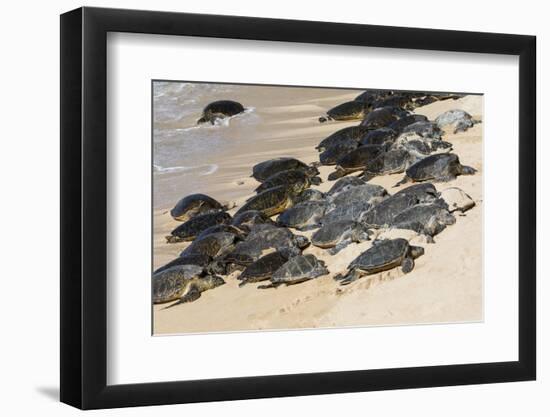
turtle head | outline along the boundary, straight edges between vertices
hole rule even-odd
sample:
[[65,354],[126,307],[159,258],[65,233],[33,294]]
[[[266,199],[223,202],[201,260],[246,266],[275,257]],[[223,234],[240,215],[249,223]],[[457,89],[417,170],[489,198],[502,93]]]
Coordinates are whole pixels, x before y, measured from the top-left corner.
[[410,250],[410,256],[414,259],[415,259],[423,255],[424,253],[424,248],[419,246],[410,246],[409,252]]
[[342,177],[346,174],[344,170],[338,167],[337,166],[336,171],[335,171],[329,174],[328,179],[329,181],[333,181],[338,179]]
[[207,122],[206,118],[205,117],[201,117],[201,118],[197,120],[197,124],[202,124]]
[[310,242],[307,237],[299,235],[295,235],[295,241],[298,248],[303,249],[307,247],[310,243]]
[[474,167],[465,166],[463,164],[461,174],[464,175],[474,175],[477,171]]
[[225,284],[225,283],[224,279],[219,276],[215,275],[211,275],[205,278],[206,279],[207,279],[212,288],[214,288]]
[[311,165],[306,168],[305,173],[307,176],[311,178],[316,176],[319,175],[319,171],[316,165]]
[[321,178],[317,176],[314,176],[310,178],[310,180],[311,184],[316,185],[320,185],[322,182]]

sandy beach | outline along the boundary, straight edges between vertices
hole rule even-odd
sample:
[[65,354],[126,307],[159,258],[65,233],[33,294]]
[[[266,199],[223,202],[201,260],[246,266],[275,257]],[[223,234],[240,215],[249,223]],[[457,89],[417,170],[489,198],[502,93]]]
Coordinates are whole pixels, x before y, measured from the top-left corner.
[[[372,241],[350,245],[335,256],[312,245],[303,254],[311,253],[326,262],[330,274],[301,284],[258,291],[256,284],[238,288],[237,272],[227,276],[226,285],[203,293],[199,300],[164,310],[162,305],[154,305],[154,334],[170,334],[204,332],[248,331],[268,329],[288,329],[478,321],[483,319],[482,233],[483,209],[483,147],[482,142],[483,122],[464,132],[456,133],[446,132],[445,139],[453,144],[453,152],[459,155],[461,162],[478,170],[474,176],[460,176],[454,181],[434,184],[439,191],[452,187],[459,187],[471,196],[477,206],[463,214],[456,214],[456,222],[434,238],[436,242],[430,244],[410,231],[394,230],[381,232],[384,237],[403,236],[425,248],[425,255],[417,259],[415,269],[406,275],[398,268],[363,278],[343,288],[333,279],[334,275],[345,270],[349,262],[372,245]],[[259,94],[251,88],[231,98],[254,107],[254,115],[258,120],[251,132],[244,132],[235,119],[226,127],[228,136],[253,135],[254,142],[237,143],[217,159],[217,172],[202,176],[200,188],[185,189],[186,180],[175,173],[161,178],[169,187],[168,197],[155,197],[153,217],[154,236],[153,249],[153,267],[158,267],[177,257],[189,243],[167,244],[165,238],[179,224],[168,213],[177,199],[196,192],[205,193],[222,202],[234,202],[238,208],[258,184],[250,175],[252,166],[261,161],[279,156],[292,156],[307,162],[318,161],[318,153],[314,148],[323,138],[344,127],[357,125],[359,121],[320,123],[316,120],[330,108],[357,96],[357,90],[307,89],[272,88],[266,94]],[[483,97],[472,95],[456,100],[439,101],[416,109],[416,113],[425,115],[431,120],[449,109],[462,109],[482,121]],[[404,174],[375,177],[370,183],[382,185],[392,194],[409,185],[391,188]],[[326,192],[334,183],[326,179],[335,167],[320,166],[323,183],[313,187]],[[295,232],[310,237],[313,232]]]

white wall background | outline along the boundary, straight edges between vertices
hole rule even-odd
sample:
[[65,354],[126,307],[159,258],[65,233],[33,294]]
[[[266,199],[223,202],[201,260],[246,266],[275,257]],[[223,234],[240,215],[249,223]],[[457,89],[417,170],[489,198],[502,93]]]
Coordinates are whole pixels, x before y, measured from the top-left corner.
[[[0,313],[2,328],[2,342],[0,346],[0,409],[4,415],[75,415],[77,411],[58,402],[58,361],[59,249],[59,14],[82,5],[78,1],[61,0],[54,3],[32,1],[3,3],[0,28],[1,58],[0,120],[3,126],[0,131],[1,225]],[[549,194],[543,187],[550,179],[550,171],[542,166],[542,155],[550,151],[550,147],[543,139],[550,131],[543,128],[548,107],[541,98],[550,95],[550,82],[542,76],[544,70],[548,75],[550,30],[543,2],[528,0],[508,4],[465,0],[451,5],[440,1],[410,1],[374,2],[341,0],[337,2],[282,0],[267,2],[239,0],[228,1],[188,2],[161,0],[88,1],[86,5],[204,13],[226,14],[464,30],[504,32],[538,35],[538,40],[539,196],[539,214],[550,210]],[[499,415],[503,417],[517,415],[542,416],[550,413],[546,394],[550,391],[550,332],[548,324],[550,287],[543,267],[539,267],[539,344],[538,382],[306,397],[102,411],[95,415],[151,415],[190,414],[194,416],[227,415],[296,415],[301,412],[319,415],[351,414],[429,416]],[[550,222],[539,215],[539,260],[550,247]]]

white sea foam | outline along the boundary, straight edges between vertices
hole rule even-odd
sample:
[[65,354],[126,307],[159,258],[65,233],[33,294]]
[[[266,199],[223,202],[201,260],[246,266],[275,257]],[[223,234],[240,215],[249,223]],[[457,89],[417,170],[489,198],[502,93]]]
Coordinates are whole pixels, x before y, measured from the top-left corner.
[[219,168],[217,164],[207,164],[196,166],[181,166],[167,167],[163,167],[157,164],[153,164],[153,168],[155,172],[160,173],[165,173],[184,172],[195,171],[198,175],[203,176],[210,175],[216,172]]

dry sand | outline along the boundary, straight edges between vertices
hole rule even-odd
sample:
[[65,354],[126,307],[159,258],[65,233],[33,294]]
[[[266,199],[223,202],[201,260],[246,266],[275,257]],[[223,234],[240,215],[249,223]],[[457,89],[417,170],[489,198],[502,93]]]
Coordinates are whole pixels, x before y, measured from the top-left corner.
[[[456,134],[448,131],[445,139],[453,143],[453,152],[458,154],[463,164],[472,166],[479,171],[475,176],[460,176],[452,182],[435,184],[439,190],[451,187],[460,187],[474,199],[476,206],[463,215],[457,215],[457,222],[435,237],[435,244],[427,244],[419,237],[407,231],[388,231],[387,236],[403,235],[425,248],[425,255],[417,259],[415,269],[407,275],[396,269],[363,278],[343,288],[331,278],[344,270],[351,260],[371,246],[371,242],[350,245],[335,256],[311,245],[304,253],[312,253],[325,261],[331,274],[297,285],[259,291],[253,283],[239,288],[236,273],[226,278],[226,285],[204,293],[199,300],[164,310],[162,305],[154,305],[154,334],[237,331],[426,323],[480,321],[483,317],[482,238],[483,201],[482,196],[483,172],[482,122],[467,131]],[[236,150],[234,155],[221,162],[216,178],[209,180],[208,187],[198,190],[222,201],[232,200],[240,205],[258,184],[250,175],[252,165],[271,157],[288,155],[310,162],[318,160],[318,154],[314,147],[320,140],[342,127],[357,125],[357,121],[319,124],[316,120],[323,111],[356,95],[355,91],[324,90],[324,97],[302,99],[297,95],[288,99],[293,105],[281,106],[256,106],[266,123],[254,150]],[[187,244],[167,244],[164,238],[178,223],[171,218],[167,208],[154,211],[154,269],[178,256]],[[432,120],[438,115],[452,108],[465,109],[477,119],[482,119],[483,100],[481,96],[468,96],[461,99],[437,102],[416,110]],[[371,182],[385,187],[392,193],[408,185],[397,188],[391,187],[403,177],[403,173],[374,178]],[[334,167],[320,167],[323,183],[316,188],[326,192],[333,183],[325,180]],[[309,236],[311,232],[295,232]]]

